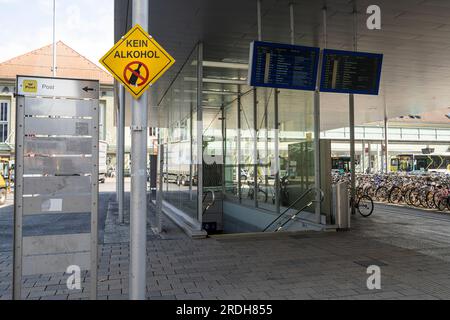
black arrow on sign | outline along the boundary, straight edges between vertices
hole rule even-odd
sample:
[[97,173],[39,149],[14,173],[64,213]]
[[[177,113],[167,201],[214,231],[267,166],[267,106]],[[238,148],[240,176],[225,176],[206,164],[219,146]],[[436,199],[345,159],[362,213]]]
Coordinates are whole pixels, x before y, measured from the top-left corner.
[[81,89],[84,90],[86,92],[90,91],[94,91],[94,88],[90,88],[87,86]]

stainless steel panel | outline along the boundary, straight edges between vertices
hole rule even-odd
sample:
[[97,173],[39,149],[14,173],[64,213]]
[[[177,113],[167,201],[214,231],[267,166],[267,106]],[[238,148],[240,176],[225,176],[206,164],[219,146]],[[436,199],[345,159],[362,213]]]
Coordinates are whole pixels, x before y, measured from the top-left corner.
[[67,268],[72,265],[77,265],[83,270],[90,270],[90,252],[82,252],[79,253],[47,255],[25,256],[23,258],[23,262],[22,275],[25,276],[30,275],[41,274],[62,273],[66,272]]
[[23,234],[22,230],[23,220],[23,154],[24,129],[23,127],[24,115],[24,98],[19,96],[18,95],[16,105],[16,135],[15,139],[16,143],[15,154],[15,176],[14,199],[14,241],[13,264],[13,300],[21,300],[22,274],[22,238]]
[[56,99],[34,98],[31,97],[26,99],[25,108],[25,115],[50,116],[80,117],[92,117],[94,102],[89,100],[78,100],[60,99]]
[[92,167],[92,177],[96,178],[91,180],[92,185],[91,202],[91,252],[90,259],[91,257],[90,274],[90,296],[91,300],[97,300],[98,262],[98,204],[99,198],[98,194],[99,190],[99,183],[97,178],[99,174],[99,142],[99,105],[97,100],[93,112],[92,120],[95,125],[93,128],[93,134],[92,157],[93,157],[92,161],[94,165]]
[[71,157],[55,158],[33,157],[25,157],[24,160],[24,174],[31,174],[54,175],[67,175],[86,174],[91,173],[92,167],[92,158]]
[[[91,232],[91,212],[69,213],[71,214],[63,213],[58,213],[45,213],[38,215],[25,215],[23,218],[23,224],[22,228],[23,232],[22,237],[28,237],[41,236],[58,235],[73,234],[78,233],[82,234]],[[66,227],[70,225],[70,228]]]
[[[84,99],[99,99],[99,82],[92,80],[78,80],[66,79],[26,76],[19,76],[17,79],[17,93],[21,95],[34,97],[32,96],[62,97]],[[31,86],[27,87],[27,84],[31,84]]]
[[59,177],[24,177],[24,189],[23,193],[26,195],[31,195],[35,194],[46,195],[64,194],[71,193],[91,193],[91,177],[89,176],[79,177],[81,176],[71,176],[67,177],[61,176]]
[[[15,228],[14,273],[14,298],[21,299],[22,276],[38,274],[64,273],[69,265],[78,265],[84,270],[91,270],[91,297],[96,297],[97,272],[97,252],[98,158],[98,97],[99,81],[56,79],[41,77],[19,77],[17,83],[18,102],[17,106],[16,157]],[[46,225],[44,233],[37,225]],[[73,98],[93,100],[69,100]],[[67,225],[74,226],[68,230]]]
[[34,215],[46,213],[70,213],[91,212],[91,206],[90,202],[91,198],[90,192],[85,194],[77,195],[56,196],[52,197],[45,196],[31,197],[27,197],[23,198],[23,215]]
[[86,252],[90,250],[90,234],[86,233],[87,234],[78,234],[56,235],[46,236],[24,237],[23,240],[23,256],[30,256],[46,254],[58,254],[82,252]]
[[92,136],[92,131],[91,120],[81,119],[72,119],[34,118],[28,117],[30,118],[25,118],[25,135],[54,135],[77,136]]
[[56,155],[88,155],[92,153],[92,138],[58,138],[30,137],[26,137],[24,144],[24,150],[25,156],[30,155],[41,155],[45,156]]

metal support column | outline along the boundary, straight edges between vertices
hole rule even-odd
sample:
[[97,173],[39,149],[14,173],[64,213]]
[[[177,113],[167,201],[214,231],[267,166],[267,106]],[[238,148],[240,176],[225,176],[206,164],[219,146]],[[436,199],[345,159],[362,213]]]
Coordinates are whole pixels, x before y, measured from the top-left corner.
[[[22,178],[24,173],[24,165],[16,162],[15,165],[15,179],[14,202],[16,206],[14,214],[14,240],[13,245],[14,245],[13,268],[13,283],[12,288],[13,300],[22,300],[22,273],[23,237],[22,227],[23,225],[23,191],[24,187]],[[25,110],[24,97],[17,96],[16,121],[15,141],[16,145],[15,156],[16,159],[23,159],[24,153],[24,138],[25,134],[24,125],[22,124],[25,117]]]
[[275,170],[275,201],[276,213],[280,213],[280,195],[281,197],[280,190],[280,164],[279,141],[279,106],[278,102],[279,93],[278,89],[275,89],[274,102],[274,144]]
[[257,17],[258,37],[258,41],[262,41],[262,23],[261,6],[261,0],[257,0]]
[[56,57],[57,59],[56,52],[56,0],[53,0],[53,19],[52,23],[53,31],[53,36],[52,55],[52,73],[53,77],[56,77],[57,68],[56,65]]
[[[319,88],[317,88],[314,94],[314,158],[315,180],[315,184],[316,188],[321,188],[321,173],[320,169],[321,165],[320,158],[320,95]],[[315,208],[316,222],[319,223],[321,222],[321,196],[319,192],[317,192],[316,199]]]
[[292,3],[289,4],[290,18],[290,32],[291,44],[294,45],[295,43],[295,21],[294,8],[294,4]]
[[158,155],[158,168],[159,172],[158,179],[158,188],[156,200],[156,209],[157,207],[156,214],[157,214],[156,221],[157,226],[156,226],[158,233],[161,233],[163,228],[163,223],[162,202],[163,198],[164,178],[164,144],[161,143],[159,146]]
[[197,210],[199,226],[201,231],[203,219],[203,128],[203,84],[203,44],[199,42],[197,50],[197,163],[198,168],[197,173],[198,181],[197,186],[198,198],[197,196],[198,206]]
[[236,173],[237,185],[237,189],[238,187],[237,193],[239,201],[240,204],[242,200],[242,184],[241,179],[242,163],[241,140],[241,87],[242,86],[238,85],[237,109],[237,118],[236,116],[237,121],[236,126],[237,126],[236,135],[236,144],[237,160],[237,164],[238,172]]
[[121,85],[119,85],[119,114],[117,126],[118,126],[117,154],[116,157],[116,172],[118,200],[118,223],[123,225],[124,221],[124,203],[125,199],[124,182],[124,166],[125,158],[124,160],[125,146],[125,88]]
[[[319,79],[317,79],[316,88],[314,95],[314,111],[313,109],[314,117],[314,157],[315,187],[320,189],[321,185],[321,176],[320,143],[320,127],[321,123],[320,118],[320,84]],[[317,192],[315,200],[315,217],[317,223],[321,223],[321,195]],[[327,9],[325,6],[322,11],[323,15],[323,35],[324,47],[327,48]],[[321,74],[321,67],[322,69],[321,61],[321,57],[319,60],[319,69],[318,74]]]
[[[349,115],[350,137],[350,155],[351,187],[351,199],[355,200],[356,190],[356,185],[355,162],[355,133],[354,110],[354,95],[350,93],[349,98]],[[353,204],[351,208],[351,213],[355,215],[355,208]]]
[[190,154],[189,175],[189,201],[193,201],[194,197],[193,188],[194,164],[195,166],[194,159],[194,146],[192,142],[194,131],[193,132],[194,125],[194,121],[193,117],[194,113],[194,106],[192,102],[190,104],[190,120],[189,136],[191,140],[190,147]]
[[360,167],[361,173],[364,173],[365,171],[365,143],[363,139],[361,146],[361,150]]
[[[355,195],[356,197],[356,183],[355,160],[355,132],[354,109],[354,95],[350,93],[349,98],[349,115],[350,137],[350,145],[351,177],[351,200],[352,198],[354,203],[356,200]],[[353,33],[354,31],[353,41],[354,51],[357,51],[357,12],[356,1],[353,1]],[[353,216],[355,213],[355,207],[353,202],[351,206],[351,212]]]
[[383,153],[384,151],[384,164],[385,162],[384,168],[384,172],[387,173],[389,172],[388,153],[388,122],[387,109],[386,102],[385,100],[384,117],[384,148]]
[[119,125],[120,111],[120,105],[119,82],[116,80],[114,80],[114,107],[115,111],[116,127],[116,176],[116,189],[115,187],[116,193],[116,202],[120,201],[119,200],[119,180],[117,176],[118,161],[119,155],[119,141],[120,129]]
[[368,145],[368,150],[367,154],[368,162],[368,172],[371,173],[372,171],[371,153],[371,142],[369,141],[367,145]]
[[258,142],[257,144],[258,128],[257,118],[258,98],[257,90],[258,89],[254,88],[253,93],[253,139],[254,137],[253,144],[253,168],[254,172],[253,176],[254,180],[254,206],[258,208],[258,192],[259,188],[258,173],[258,161],[259,163],[258,154]]
[[227,165],[226,158],[227,153],[226,144],[226,120],[225,105],[226,105],[224,97],[222,97],[221,116],[221,120],[222,142],[222,148],[223,152],[222,157],[222,195],[225,195],[227,191],[226,180],[226,163]]
[[[254,180],[254,206],[258,208],[258,192],[259,188],[258,173],[258,161],[259,163],[258,154],[258,148],[257,150],[258,143],[257,139],[258,135],[257,111],[258,105],[258,92],[255,86],[253,93],[253,135],[254,139],[253,144],[253,160],[254,164],[253,168],[254,172],[253,176]],[[257,18],[258,36],[258,40],[262,42],[262,12],[261,14],[262,0],[257,0]]]
[[[132,143],[131,168],[130,221],[130,253],[129,294],[130,300],[144,300],[146,297],[146,270],[147,254],[146,250],[147,212],[147,121],[148,93],[144,93],[138,100],[133,100],[132,107]],[[148,27],[149,4],[147,0],[133,0],[132,7],[132,19],[133,25],[140,24],[146,32]]]

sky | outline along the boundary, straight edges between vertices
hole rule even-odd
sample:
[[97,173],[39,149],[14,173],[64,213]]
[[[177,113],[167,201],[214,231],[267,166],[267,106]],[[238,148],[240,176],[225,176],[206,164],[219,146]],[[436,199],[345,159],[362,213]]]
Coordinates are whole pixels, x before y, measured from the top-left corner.
[[[56,41],[61,41],[99,66],[99,60],[114,44],[113,20],[114,16],[114,0],[56,0]],[[0,37],[1,41],[0,48],[0,62],[2,62],[52,43],[52,22],[53,0],[0,0]]]

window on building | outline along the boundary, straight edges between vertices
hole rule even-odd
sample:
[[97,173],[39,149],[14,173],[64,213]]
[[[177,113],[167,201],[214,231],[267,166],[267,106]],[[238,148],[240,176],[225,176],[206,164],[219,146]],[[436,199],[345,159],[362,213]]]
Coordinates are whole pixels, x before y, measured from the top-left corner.
[[157,137],[158,133],[157,128],[150,127],[149,130],[149,136],[152,137]]
[[8,137],[8,122],[9,113],[8,115],[9,109],[9,103],[5,101],[0,101],[0,142],[2,143],[6,142],[6,141]]
[[102,140],[106,140],[106,102],[104,101],[100,101],[99,106],[100,104],[99,115],[99,139]]

